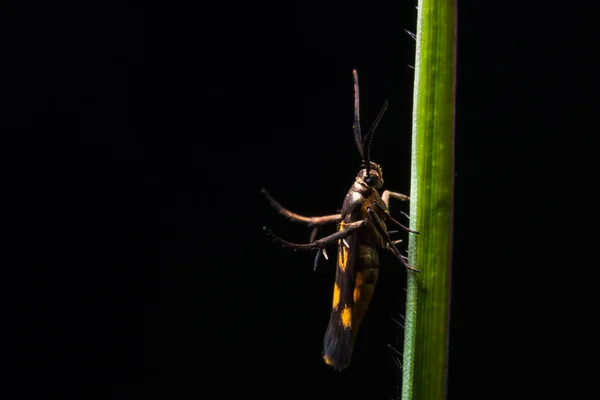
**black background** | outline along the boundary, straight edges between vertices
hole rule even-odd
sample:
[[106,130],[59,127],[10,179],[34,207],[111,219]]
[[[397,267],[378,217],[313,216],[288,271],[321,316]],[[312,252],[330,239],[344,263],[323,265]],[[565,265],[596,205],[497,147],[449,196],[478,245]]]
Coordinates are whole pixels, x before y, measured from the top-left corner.
[[[384,167],[386,188],[409,193],[412,90],[415,42],[404,30],[415,32],[416,2],[304,2],[265,4],[165,4],[156,8],[133,2],[4,2],[2,6],[4,59],[2,129],[8,138],[24,141],[9,174],[16,178],[19,227],[12,235],[23,245],[19,258],[24,286],[7,304],[17,310],[18,323],[12,324],[22,344],[10,369],[25,380],[20,389],[78,398],[310,397],[389,399],[400,384],[388,344],[396,345],[402,335],[389,317],[403,311],[405,272],[392,258],[384,257],[378,289],[357,345],[352,368],[339,374],[320,360],[322,340],[328,317],[334,269],[331,261],[312,272],[313,254],[294,253],[273,244],[260,230],[264,224],[293,242],[307,241],[310,230],[280,218],[260,196],[264,186],[288,208],[308,216],[334,213],[353,180],[360,160],[352,139],[352,68],[359,69],[363,127],[368,127],[386,98],[390,106],[373,141],[372,156]],[[593,131],[580,117],[597,113],[597,85],[593,79],[596,42],[591,26],[594,11],[567,7],[465,2],[458,9],[455,193],[455,239],[448,398],[485,398],[512,393],[537,393],[544,383],[532,373],[553,364],[553,332],[560,310],[562,218],[550,219],[566,207],[561,194],[571,187],[564,170],[576,158],[566,146]]]

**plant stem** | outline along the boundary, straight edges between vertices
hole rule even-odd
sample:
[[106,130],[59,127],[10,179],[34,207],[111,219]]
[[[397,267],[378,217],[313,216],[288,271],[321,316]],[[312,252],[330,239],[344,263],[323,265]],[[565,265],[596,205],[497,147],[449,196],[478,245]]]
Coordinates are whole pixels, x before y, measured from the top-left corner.
[[423,273],[408,272],[404,349],[402,400],[432,400],[445,399],[447,378],[450,290],[452,251],[452,229],[454,142],[453,134],[454,126],[455,53],[456,33],[456,0],[418,0],[417,37],[413,113],[410,222],[410,227],[422,233],[418,235],[411,235],[409,241],[409,263]]

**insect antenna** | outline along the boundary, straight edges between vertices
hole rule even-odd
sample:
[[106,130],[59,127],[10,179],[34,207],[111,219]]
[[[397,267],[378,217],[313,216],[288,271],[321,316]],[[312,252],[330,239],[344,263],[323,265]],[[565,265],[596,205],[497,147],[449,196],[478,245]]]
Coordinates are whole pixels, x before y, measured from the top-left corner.
[[[367,156],[364,162],[368,165],[370,165],[370,152],[372,139],[375,131],[387,108],[388,104],[387,100],[385,100],[383,105],[377,117],[368,133],[365,137],[363,143],[363,150],[367,144]],[[368,174],[368,168],[367,171]]]
[[[379,113],[370,130],[364,138],[362,136],[360,124],[360,110],[358,77],[356,69],[353,70],[354,94],[354,122],[353,126],[355,142],[361,156],[365,165],[366,173],[368,175],[370,168],[370,149],[373,135],[387,108],[388,103],[386,99]],[[367,150],[365,154],[365,144],[367,146]]]
[[364,159],[363,142],[361,131],[360,122],[359,97],[358,77],[356,69],[353,70],[354,94],[354,121],[353,123],[354,137],[357,148],[362,158]]

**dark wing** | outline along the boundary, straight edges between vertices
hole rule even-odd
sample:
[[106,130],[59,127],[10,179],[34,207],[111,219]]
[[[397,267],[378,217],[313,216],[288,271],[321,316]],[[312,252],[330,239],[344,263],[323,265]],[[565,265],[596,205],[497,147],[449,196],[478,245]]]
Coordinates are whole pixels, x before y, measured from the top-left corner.
[[[355,310],[354,303],[355,275],[360,259],[360,229],[346,238],[346,243],[339,241],[336,268],[336,273],[331,314],[329,322],[324,339],[324,352],[323,357],[326,363],[339,370],[346,368],[349,364],[351,359],[354,340],[357,330],[353,323]],[[342,209],[343,222],[339,225],[339,230],[343,230],[347,224],[361,220],[361,211],[362,201],[351,196],[347,196]]]
[[353,325],[354,315],[354,294],[355,282],[354,275],[359,259],[359,232],[350,235],[346,240],[348,247],[342,241],[338,246],[337,264],[332,307],[329,323],[324,338],[324,352],[323,357],[326,363],[339,370],[346,369],[351,359],[354,339],[356,331]]

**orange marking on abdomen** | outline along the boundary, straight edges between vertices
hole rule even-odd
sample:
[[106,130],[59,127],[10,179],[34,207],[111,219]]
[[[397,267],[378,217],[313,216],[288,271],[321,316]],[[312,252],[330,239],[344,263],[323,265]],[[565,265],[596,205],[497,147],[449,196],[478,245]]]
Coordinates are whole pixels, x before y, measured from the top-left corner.
[[351,326],[351,322],[352,314],[350,308],[347,306],[345,306],[341,314],[341,320],[344,327],[345,328],[350,328]]
[[338,266],[342,272],[344,272],[346,268],[348,256],[348,252],[346,248],[343,244],[340,244],[340,249],[338,253]]
[[[339,251],[338,252],[338,266],[342,272],[344,272],[346,268],[348,256],[348,252],[345,246],[342,242],[342,240],[338,240]],[[344,229],[345,223],[341,222],[339,227],[339,231],[345,230]]]
[[338,304],[339,304],[340,294],[340,289],[336,282],[334,284],[333,303],[332,308],[337,308]]
[[360,288],[363,285],[364,281],[364,274],[361,272],[357,272],[355,282],[355,286],[353,294],[354,299],[354,303],[358,303],[360,300],[361,295]]

